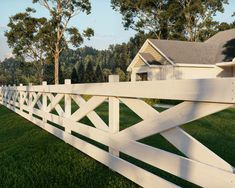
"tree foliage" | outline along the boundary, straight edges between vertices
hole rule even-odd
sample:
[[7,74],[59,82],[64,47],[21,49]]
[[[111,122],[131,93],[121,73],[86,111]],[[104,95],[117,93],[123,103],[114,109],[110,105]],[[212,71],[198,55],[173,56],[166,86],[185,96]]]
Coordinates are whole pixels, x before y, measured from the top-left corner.
[[78,82],[80,83],[84,83],[85,81],[85,68],[83,63],[80,63],[79,67],[78,68]]
[[40,82],[42,82],[44,73],[44,66],[48,57],[50,53],[49,47],[50,47],[48,43],[49,39],[46,33],[48,29],[47,26],[47,18],[35,18],[30,14],[35,13],[35,9],[27,8],[25,12],[17,14],[11,17],[8,26],[11,29],[5,33],[9,47],[13,49],[13,54],[19,57],[23,57],[26,61],[30,61],[34,62],[35,68],[37,71],[37,76]]
[[71,82],[74,83],[78,83],[78,76],[76,68],[74,67],[72,71],[71,78]]
[[75,16],[83,12],[90,15],[91,9],[91,5],[89,0],[33,0],[33,3],[38,3],[44,7],[49,11],[50,15],[50,19],[51,31],[48,32],[51,34],[50,42],[53,44],[50,47],[53,54],[54,62],[54,74],[55,84],[59,84],[59,63],[60,55],[65,48],[70,44],[75,47],[80,46],[83,42],[83,37],[89,38],[94,35],[94,31],[90,28],[84,30],[82,34],[78,31],[78,29],[74,27],[68,27],[70,20]]
[[96,82],[104,82],[104,77],[101,69],[100,64],[98,64],[95,71],[95,78]]
[[182,39],[192,41],[197,41],[204,38],[203,35],[205,32],[205,30],[212,30],[217,23],[213,21],[213,16],[218,12],[223,12],[224,10],[223,5],[229,1],[225,0],[169,0],[138,0],[134,1],[130,0],[111,0],[112,7],[123,15],[123,23],[125,28],[131,28],[136,30],[140,32],[141,31],[154,33],[158,39]]
[[88,62],[85,73],[85,82],[91,83],[95,81],[94,69],[93,62],[89,61],[91,62]]
[[35,69],[33,64],[29,62],[25,62],[23,59],[17,58],[11,58],[7,59],[3,60],[5,61],[0,62],[0,85],[11,85],[15,84],[18,85],[21,83],[27,84],[29,83],[40,84],[38,78],[37,78]]

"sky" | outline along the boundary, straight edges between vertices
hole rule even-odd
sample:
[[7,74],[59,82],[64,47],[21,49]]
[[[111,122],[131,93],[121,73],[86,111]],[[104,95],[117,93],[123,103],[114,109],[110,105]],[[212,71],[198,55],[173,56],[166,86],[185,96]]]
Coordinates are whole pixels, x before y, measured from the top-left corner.
[[[91,46],[97,49],[107,49],[110,44],[115,44],[124,42],[128,41],[130,37],[134,36],[136,32],[132,30],[125,30],[122,24],[122,18],[120,14],[112,9],[110,5],[110,0],[91,0],[92,6],[92,13],[89,15],[81,14],[73,18],[70,23],[71,26],[76,26],[81,32],[88,27],[93,28],[95,32],[95,36],[90,39],[92,40],[85,40],[84,45]],[[34,16],[40,17],[44,16],[45,17],[49,16],[47,10],[42,7],[38,4],[32,4],[32,0],[0,0],[0,60],[10,56],[11,55],[11,51],[8,47],[4,33],[7,29],[7,25],[9,21],[9,17],[19,12],[24,11],[26,7],[31,7],[35,8],[38,12]],[[217,21],[230,23],[235,19],[231,16],[235,9],[235,0],[229,0],[230,4],[225,6],[225,13],[218,13],[215,18]]]

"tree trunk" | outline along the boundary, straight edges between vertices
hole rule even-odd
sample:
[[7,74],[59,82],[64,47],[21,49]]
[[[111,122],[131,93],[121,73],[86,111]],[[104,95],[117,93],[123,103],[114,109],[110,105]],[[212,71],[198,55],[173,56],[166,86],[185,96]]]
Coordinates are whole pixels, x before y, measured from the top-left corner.
[[58,13],[57,18],[57,40],[55,45],[54,62],[54,77],[55,85],[58,85],[59,83],[59,62],[60,50],[59,43],[60,45],[61,33],[60,27],[61,21],[60,16],[61,18],[61,4],[60,0],[58,0],[57,3],[57,15]]
[[59,52],[56,51],[55,53],[54,60],[54,79],[55,85],[59,84]]
[[41,85],[42,83],[44,80],[43,81],[44,77],[44,64],[42,61],[40,64],[41,68],[40,66],[41,70],[40,69],[39,81]]

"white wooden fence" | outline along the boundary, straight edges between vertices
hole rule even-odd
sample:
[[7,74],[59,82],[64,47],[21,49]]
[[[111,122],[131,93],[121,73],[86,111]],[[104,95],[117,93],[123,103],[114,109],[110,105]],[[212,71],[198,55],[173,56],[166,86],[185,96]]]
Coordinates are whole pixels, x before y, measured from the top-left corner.
[[[235,188],[235,179],[234,168],[179,127],[181,125],[225,109],[235,104],[235,78],[191,80],[179,80],[143,82],[118,82],[118,76],[110,76],[110,83],[84,84],[71,84],[67,79],[64,85],[47,85],[45,81],[42,86],[4,86],[0,88],[0,100],[3,105],[78,149],[100,162],[138,184],[144,187],[154,187],[165,188],[178,186],[139,167],[119,157],[119,151],[132,157],[184,179],[188,181],[203,187],[220,188]],[[175,154],[140,143],[139,140],[147,137],[159,133],[172,144],[183,153],[186,157],[179,156]],[[119,128],[119,105],[120,101],[126,105],[140,117],[142,121],[132,126],[120,131]],[[160,113],[140,99],[142,98],[172,99],[186,101]],[[94,110],[105,101],[109,101],[109,126],[104,122]],[[106,145],[110,148],[107,152],[87,142],[72,135],[71,131],[78,133],[95,141]],[[79,122],[86,115],[96,127],[92,127]],[[72,113],[71,108],[72,99],[79,107],[76,111]],[[52,122],[65,128],[65,132],[49,123]],[[94,96],[87,101],[82,98],[82,95],[91,95]],[[60,100],[64,100],[64,109],[60,104]],[[53,109],[58,115],[52,113]]]

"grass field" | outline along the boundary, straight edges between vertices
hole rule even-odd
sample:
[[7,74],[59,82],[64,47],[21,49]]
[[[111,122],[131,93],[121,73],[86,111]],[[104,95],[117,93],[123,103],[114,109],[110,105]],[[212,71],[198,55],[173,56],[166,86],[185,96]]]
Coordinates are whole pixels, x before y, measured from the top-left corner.
[[[15,187],[19,188],[24,187],[66,187],[96,188],[115,187],[119,188],[132,187],[138,187],[138,186],[120,175],[110,170],[106,167],[60,140],[46,132],[24,119],[10,111],[4,107],[0,106],[0,187]],[[185,130],[204,144],[213,151],[235,167],[235,109],[228,109],[221,112],[183,126]],[[142,167],[183,187],[197,187],[197,186],[157,169],[143,163],[121,153],[121,157],[126,159]],[[141,140],[141,142],[182,155],[182,154],[159,135],[155,135],[148,138]],[[123,105],[121,105],[121,130],[141,120],[136,115]],[[96,109],[97,113],[107,122],[107,115],[108,107],[106,103]],[[86,118],[82,122],[89,124]],[[98,146],[105,149],[107,148],[99,144]]]

